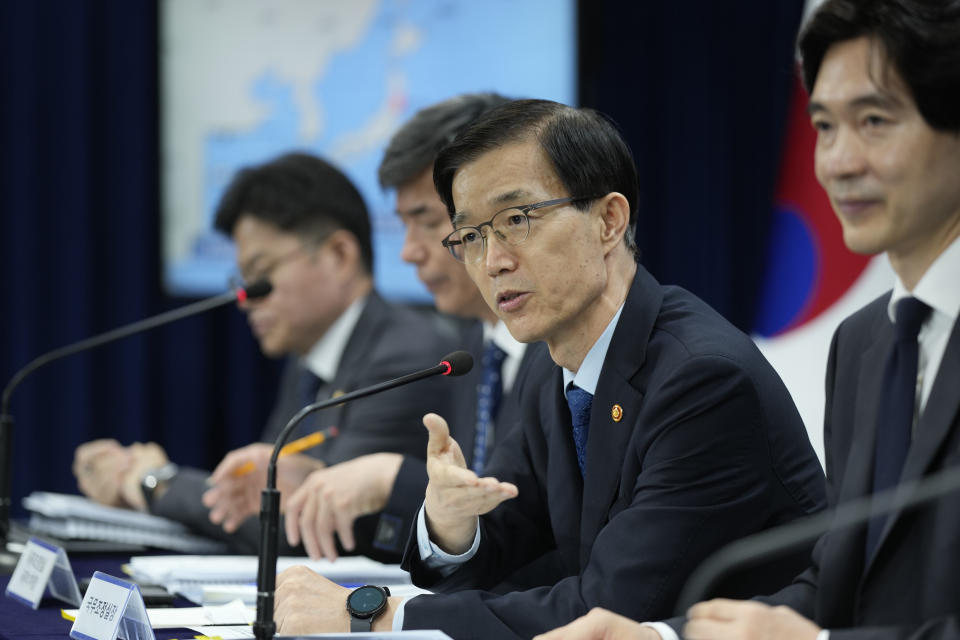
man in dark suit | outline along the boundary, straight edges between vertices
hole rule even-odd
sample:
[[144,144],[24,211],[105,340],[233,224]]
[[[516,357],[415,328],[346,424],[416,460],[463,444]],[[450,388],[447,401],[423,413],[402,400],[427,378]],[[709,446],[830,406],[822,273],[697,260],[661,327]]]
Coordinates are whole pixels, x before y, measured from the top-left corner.
[[[462,452],[441,416],[427,415],[429,485],[405,561],[418,585],[449,593],[403,600],[391,597],[373,623],[374,628],[439,628],[454,637],[502,638],[527,637],[569,621],[601,603],[622,613],[645,616],[669,612],[688,573],[709,553],[734,538],[823,508],[823,475],[789,394],[750,340],[688,291],[659,285],[636,261],[637,176],[630,152],[612,124],[595,112],[533,99],[498,106],[467,127],[437,158],[433,177],[455,227],[444,243],[464,264],[487,302],[520,342],[545,341],[556,366],[545,381],[529,380],[520,388],[522,428],[513,433],[485,478],[466,468]],[[347,629],[344,590],[303,569],[283,573],[278,580],[276,615],[282,633]],[[497,596],[484,590],[517,567],[553,549],[562,559],[566,576],[551,585]],[[783,584],[799,563],[750,575],[741,589]]]
[[[458,347],[474,354],[477,360],[471,372],[449,383],[451,427],[460,442],[469,443],[464,452],[467,464],[479,474],[496,447],[518,421],[516,389],[527,375],[540,376],[550,363],[542,344],[530,346],[517,342],[483,300],[461,264],[457,263],[440,243],[452,229],[445,208],[436,193],[432,179],[433,160],[441,147],[481,113],[508,100],[495,94],[467,94],[434,105],[418,112],[391,137],[378,173],[382,188],[396,190],[398,215],[406,228],[401,258],[417,267],[418,276],[433,296],[437,310],[464,319]],[[331,557],[336,532],[342,540],[356,517],[379,510],[381,522],[390,519],[396,551],[401,551],[423,498],[427,477],[422,451],[416,455],[380,454],[357,457],[349,462],[313,472],[286,502],[286,535],[292,546],[302,541],[310,557]],[[539,353],[540,373],[534,369]]]
[[[235,239],[239,270],[246,282],[269,280],[274,288],[266,298],[241,303],[264,354],[274,357],[292,355],[281,382],[279,398],[263,435],[264,441],[230,452],[213,473],[170,465],[159,445],[121,446],[113,441],[89,443],[77,450],[75,468],[81,489],[101,501],[141,508],[190,524],[208,534],[223,537],[222,526],[237,550],[255,551],[258,532],[256,513],[272,441],[290,418],[306,404],[383,381],[434,364],[457,345],[455,336],[425,315],[385,302],[373,288],[370,220],[360,194],[344,174],[322,159],[297,152],[239,172],[227,189],[216,211],[215,226]],[[449,379],[434,378],[383,393],[375,399],[337,406],[307,417],[294,437],[336,424],[340,434],[307,453],[283,458],[278,465],[278,486],[286,497],[316,468],[330,468],[361,455],[422,455],[426,439],[419,424],[422,413],[436,406],[449,407]],[[357,521],[343,545],[379,558],[397,561],[403,537],[395,532],[391,523],[373,516]],[[141,477],[163,474],[144,495],[140,486]],[[257,471],[238,477],[232,472],[250,461]],[[108,482],[114,485],[112,497],[102,490]],[[94,480],[112,472],[99,486]]]
[[[827,0],[802,30],[799,41],[805,82],[811,93],[809,111],[818,136],[815,154],[816,173],[839,218],[847,247],[859,253],[886,253],[897,277],[892,290],[846,319],[835,332],[828,362],[824,434],[830,504],[842,503],[902,484],[901,491],[914,491],[909,483],[960,463],[960,131],[960,2],[923,2],[916,0]],[[753,601],[712,600],[693,606],[682,635],[687,638],[773,638],[804,640],[839,638],[960,638],[960,497],[954,495],[923,506],[871,519],[869,524],[830,530],[817,542],[810,567],[780,593]],[[657,633],[606,612],[597,612],[546,638],[657,637]],[[662,636],[674,637],[684,621],[675,619]]]

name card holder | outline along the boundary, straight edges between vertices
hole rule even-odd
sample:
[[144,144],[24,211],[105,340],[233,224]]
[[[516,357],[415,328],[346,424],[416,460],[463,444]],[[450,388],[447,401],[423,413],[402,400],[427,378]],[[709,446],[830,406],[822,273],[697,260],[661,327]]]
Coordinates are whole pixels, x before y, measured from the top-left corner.
[[141,593],[135,584],[98,571],[94,573],[80,606],[69,636],[75,640],[115,640],[119,637],[123,640],[156,640],[148,617]]
[[74,606],[79,606],[81,599],[80,592],[67,555],[62,548],[31,536],[26,545],[5,592],[6,596],[36,610],[46,590],[54,597]]

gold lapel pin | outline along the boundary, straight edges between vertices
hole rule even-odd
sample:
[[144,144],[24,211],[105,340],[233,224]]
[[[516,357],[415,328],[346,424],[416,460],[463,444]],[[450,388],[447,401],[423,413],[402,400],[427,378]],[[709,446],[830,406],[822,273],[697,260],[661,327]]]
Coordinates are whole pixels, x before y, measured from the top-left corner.
[[623,410],[620,404],[614,404],[611,409],[611,416],[614,422],[620,422],[623,417]]

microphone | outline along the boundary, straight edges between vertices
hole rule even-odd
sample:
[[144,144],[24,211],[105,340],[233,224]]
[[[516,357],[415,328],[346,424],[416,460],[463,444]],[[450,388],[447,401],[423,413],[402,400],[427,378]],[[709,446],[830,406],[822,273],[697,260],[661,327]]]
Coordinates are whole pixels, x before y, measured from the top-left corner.
[[676,615],[681,616],[694,604],[702,600],[718,583],[720,579],[734,569],[746,568],[809,543],[830,531],[863,524],[877,516],[928,503],[960,489],[960,466],[954,466],[932,475],[896,485],[886,490],[851,500],[818,514],[739,539],[725,546],[707,558],[693,573],[687,581],[677,602]]
[[277,555],[280,492],[276,488],[276,463],[282,447],[291,433],[306,416],[316,411],[375,394],[436,375],[459,376],[469,372],[473,365],[473,355],[464,351],[457,351],[447,355],[437,365],[404,376],[306,406],[296,413],[288,422],[277,437],[267,470],[266,486],[262,492],[260,517],[261,525],[258,559],[257,602],[257,618],[253,625],[256,640],[272,640],[276,632],[276,625],[273,618]]
[[106,344],[184,318],[235,302],[240,303],[265,297],[273,290],[269,281],[261,280],[247,287],[234,290],[144,319],[55,349],[36,358],[15,373],[4,389],[0,414],[0,460],[3,464],[3,470],[0,474],[0,567],[16,561],[3,555],[6,548],[10,527],[9,517],[11,505],[12,449],[12,432],[14,420],[9,410],[10,400],[14,389],[29,375],[45,365],[68,356]]

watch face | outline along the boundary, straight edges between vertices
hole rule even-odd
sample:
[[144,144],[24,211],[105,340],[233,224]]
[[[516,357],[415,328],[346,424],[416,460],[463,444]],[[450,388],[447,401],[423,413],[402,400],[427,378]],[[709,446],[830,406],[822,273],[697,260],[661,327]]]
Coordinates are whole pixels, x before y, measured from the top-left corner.
[[386,597],[382,590],[374,586],[367,585],[356,589],[350,594],[347,601],[348,607],[352,612],[360,616],[373,614],[383,607]]

